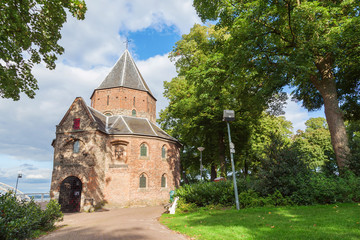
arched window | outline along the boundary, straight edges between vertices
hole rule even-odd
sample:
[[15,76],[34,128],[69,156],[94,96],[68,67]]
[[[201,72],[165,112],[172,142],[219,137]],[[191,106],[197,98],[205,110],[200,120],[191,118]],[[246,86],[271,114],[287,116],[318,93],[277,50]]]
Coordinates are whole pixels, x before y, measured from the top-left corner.
[[143,172],[140,176],[139,181],[139,188],[146,188],[146,179],[147,181],[146,176]]
[[166,157],[166,149],[165,144],[162,148],[161,155],[164,160]]
[[112,113],[111,112],[107,112],[103,114],[106,116],[112,116]]
[[167,187],[166,174],[163,174],[161,178],[161,187],[163,188]]
[[133,107],[135,107],[135,96],[133,99]]
[[74,142],[73,149],[73,153],[79,153],[80,144],[79,140],[77,140]]
[[109,95],[107,95],[107,105],[109,105]]
[[135,118],[136,114],[136,110],[134,108],[132,111],[132,116],[134,116]]
[[140,150],[140,156],[145,157],[149,154],[148,153],[147,147],[145,143],[143,143],[142,145],[141,143]]

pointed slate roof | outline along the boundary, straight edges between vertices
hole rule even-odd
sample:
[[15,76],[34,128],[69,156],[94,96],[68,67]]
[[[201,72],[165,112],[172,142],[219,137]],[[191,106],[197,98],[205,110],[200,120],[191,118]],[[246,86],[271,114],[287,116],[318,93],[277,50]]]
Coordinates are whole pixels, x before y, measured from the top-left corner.
[[119,87],[125,87],[129,88],[148,92],[152,97],[154,97],[152,93],[143,78],[135,63],[128,50],[126,49],[125,51],[119,59],[114,66],[111,71],[97,89],[105,89]]

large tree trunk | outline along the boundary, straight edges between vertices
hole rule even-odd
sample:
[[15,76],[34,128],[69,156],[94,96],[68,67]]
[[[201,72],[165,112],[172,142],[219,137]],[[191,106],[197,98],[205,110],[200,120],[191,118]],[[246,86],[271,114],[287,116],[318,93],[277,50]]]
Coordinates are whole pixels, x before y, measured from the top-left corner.
[[348,139],[344,122],[343,115],[339,106],[336,85],[335,80],[332,69],[332,62],[331,55],[327,55],[326,57],[320,58],[316,61],[316,66],[319,71],[321,75],[321,80],[315,77],[311,78],[311,81],[320,93],[323,98],[324,102],[324,106],[326,119],[329,127],[331,138],[332,145],[335,153],[337,164],[340,170],[344,169],[348,155],[350,154],[350,151],[348,143]]

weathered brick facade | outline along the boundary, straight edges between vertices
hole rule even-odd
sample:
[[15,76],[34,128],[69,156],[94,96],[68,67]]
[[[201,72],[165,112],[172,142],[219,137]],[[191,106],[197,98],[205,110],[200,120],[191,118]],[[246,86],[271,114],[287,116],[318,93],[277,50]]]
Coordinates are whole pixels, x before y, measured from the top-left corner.
[[179,186],[180,176],[180,165],[179,142],[156,126],[156,100],[152,95],[137,69],[128,51],[126,51],[115,66],[113,70],[91,97],[91,107],[87,106],[81,97],[76,98],[56,129],[56,137],[52,144],[54,148],[54,164],[51,187],[51,197],[59,200],[64,210],[75,211],[92,207],[105,202],[111,205],[121,206],[146,205],[155,205],[166,203],[169,199],[169,192]]

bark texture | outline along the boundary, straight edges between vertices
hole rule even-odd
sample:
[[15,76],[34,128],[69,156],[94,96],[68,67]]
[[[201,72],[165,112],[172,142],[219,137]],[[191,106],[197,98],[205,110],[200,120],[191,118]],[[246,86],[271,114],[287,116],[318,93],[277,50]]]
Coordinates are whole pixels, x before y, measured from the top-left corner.
[[319,79],[315,76],[311,78],[311,81],[320,93],[324,100],[324,104],[325,114],[329,129],[331,137],[331,142],[335,153],[337,164],[340,170],[346,166],[346,162],[347,158],[350,153],[350,149],[342,112],[339,106],[336,85],[335,80],[332,69],[332,62],[331,55],[328,55],[325,57],[318,58],[315,64],[321,75],[321,79]]

